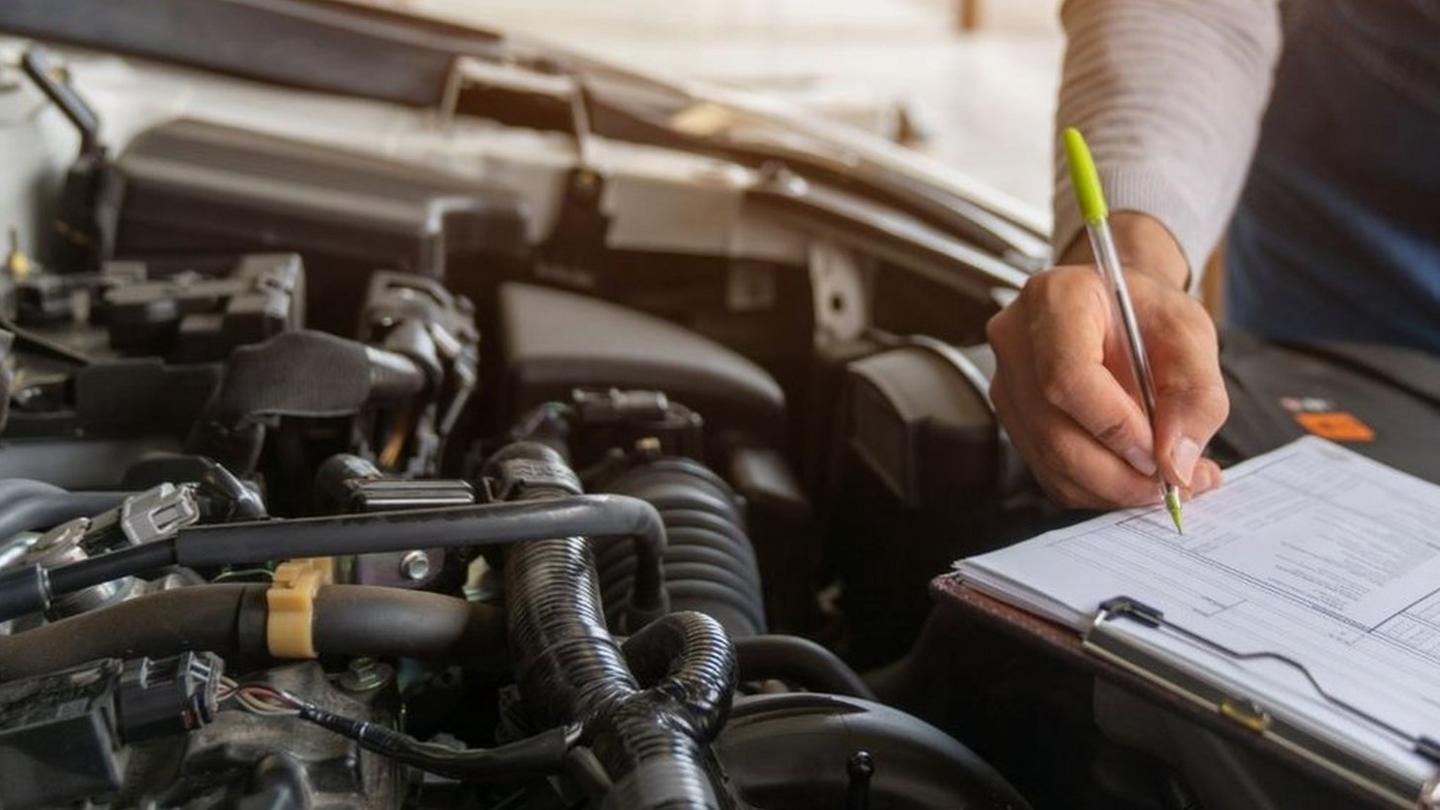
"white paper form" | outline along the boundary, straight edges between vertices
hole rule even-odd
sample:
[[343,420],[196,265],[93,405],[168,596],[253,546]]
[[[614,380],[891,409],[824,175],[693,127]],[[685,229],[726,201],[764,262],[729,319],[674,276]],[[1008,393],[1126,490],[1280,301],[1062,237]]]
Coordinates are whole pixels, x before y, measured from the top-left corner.
[[[957,564],[961,578],[979,589],[1083,630],[1103,600],[1123,594],[1164,612],[1166,621],[1237,652],[1276,652],[1301,662],[1328,693],[1412,736],[1440,737],[1440,488],[1322,440],[1308,437],[1230,469],[1223,487],[1186,505],[1186,535],[1177,535],[1162,509],[1121,511]],[[1134,631],[1174,659],[1185,660],[1236,687],[1267,695],[1324,727],[1341,729],[1351,748],[1364,746],[1409,772],[1434,771],[1392,735],[1346,720],[1292,668],[1273,660],[1219,661],[1214,653],[1136,625]]]

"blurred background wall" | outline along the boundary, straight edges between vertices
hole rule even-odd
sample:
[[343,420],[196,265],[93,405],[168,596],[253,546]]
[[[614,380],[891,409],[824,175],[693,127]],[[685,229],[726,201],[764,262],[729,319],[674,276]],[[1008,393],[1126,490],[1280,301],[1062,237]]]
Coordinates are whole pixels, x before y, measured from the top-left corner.
[[1057,20],[1058,0],[609,0],[369,0],[507,30],[668,76],[720,82],[783,95],[818,111],[903,141],[1045,213],[1047,220],[1051,167],[1050,136],[1062,43]]

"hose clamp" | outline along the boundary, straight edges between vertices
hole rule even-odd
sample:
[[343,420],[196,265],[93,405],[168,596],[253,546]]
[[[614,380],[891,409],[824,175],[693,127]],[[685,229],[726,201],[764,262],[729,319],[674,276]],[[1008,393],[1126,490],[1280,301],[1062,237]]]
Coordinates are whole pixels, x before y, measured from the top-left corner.
[[272,585],[266,592],[267,610],[266,637],[268,650],[273,657],[311,659],[319,657],[313,642],[314,598],[321,586],[332,584],[334,580],[334,559],[327,557],[287,561],[276,568]]
[[513,500],[527,489],[537,488],[561,490],[573,495],[582,494],[583,488],[577,474],[563,463],[540,459],[522,458],[508,458],[498,463],[498,495],[500,500]]

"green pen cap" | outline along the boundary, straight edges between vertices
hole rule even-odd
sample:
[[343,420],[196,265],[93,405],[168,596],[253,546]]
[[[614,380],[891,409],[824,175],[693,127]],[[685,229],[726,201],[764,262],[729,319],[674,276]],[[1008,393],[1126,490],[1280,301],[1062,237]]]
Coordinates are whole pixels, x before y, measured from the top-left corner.
[[1088,224],[1096,224],[1107,217],[1108,209],[1091,153],[1082,135],[1077,129],[1071,127],[1064,130],[1063,139],[1072,182],[1072,186],[1083,220]]

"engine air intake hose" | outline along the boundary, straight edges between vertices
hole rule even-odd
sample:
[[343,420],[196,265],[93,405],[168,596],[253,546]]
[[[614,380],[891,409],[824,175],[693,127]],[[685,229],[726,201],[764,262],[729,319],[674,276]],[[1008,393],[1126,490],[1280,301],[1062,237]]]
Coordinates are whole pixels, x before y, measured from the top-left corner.
[[[668,542],[663,556],[666,585],[673,609],[698,611],[714,617],[732,636],[743,637],[767,632],[759,569],[736,496],[727,483],[707,467],[687,458],[673,457],[641,462],[599,482],[595,490],[641,498],[656,507],[666,528]],[[638,561],[632,551],[619,543],[606,540],[596,541],[597,570],[606,613],[612,621],[624,611]]]
[[[585,727],[585,738],[614,786],[601,807],[640,810],[726,807],[728,803],[709,770],[707,746],[726,720],[737,677],[735,652],[723,629],[710,617],[694,612],[667,615],[636,632],[622,652],[606,628],[589,540],[582,537],[563,537],[523,543],[512,548],[505,562],[507,619],[518,684],[531,722],[539,729],[578,722]],[[556,451],[536,442],[519,442],[496,454],[503,460],[528,459],[544,465],[564,464]],[[559,497],[564,490],[530,486],[518,497],[537,499]],[[635,675],[626,661],[634,661]]]

